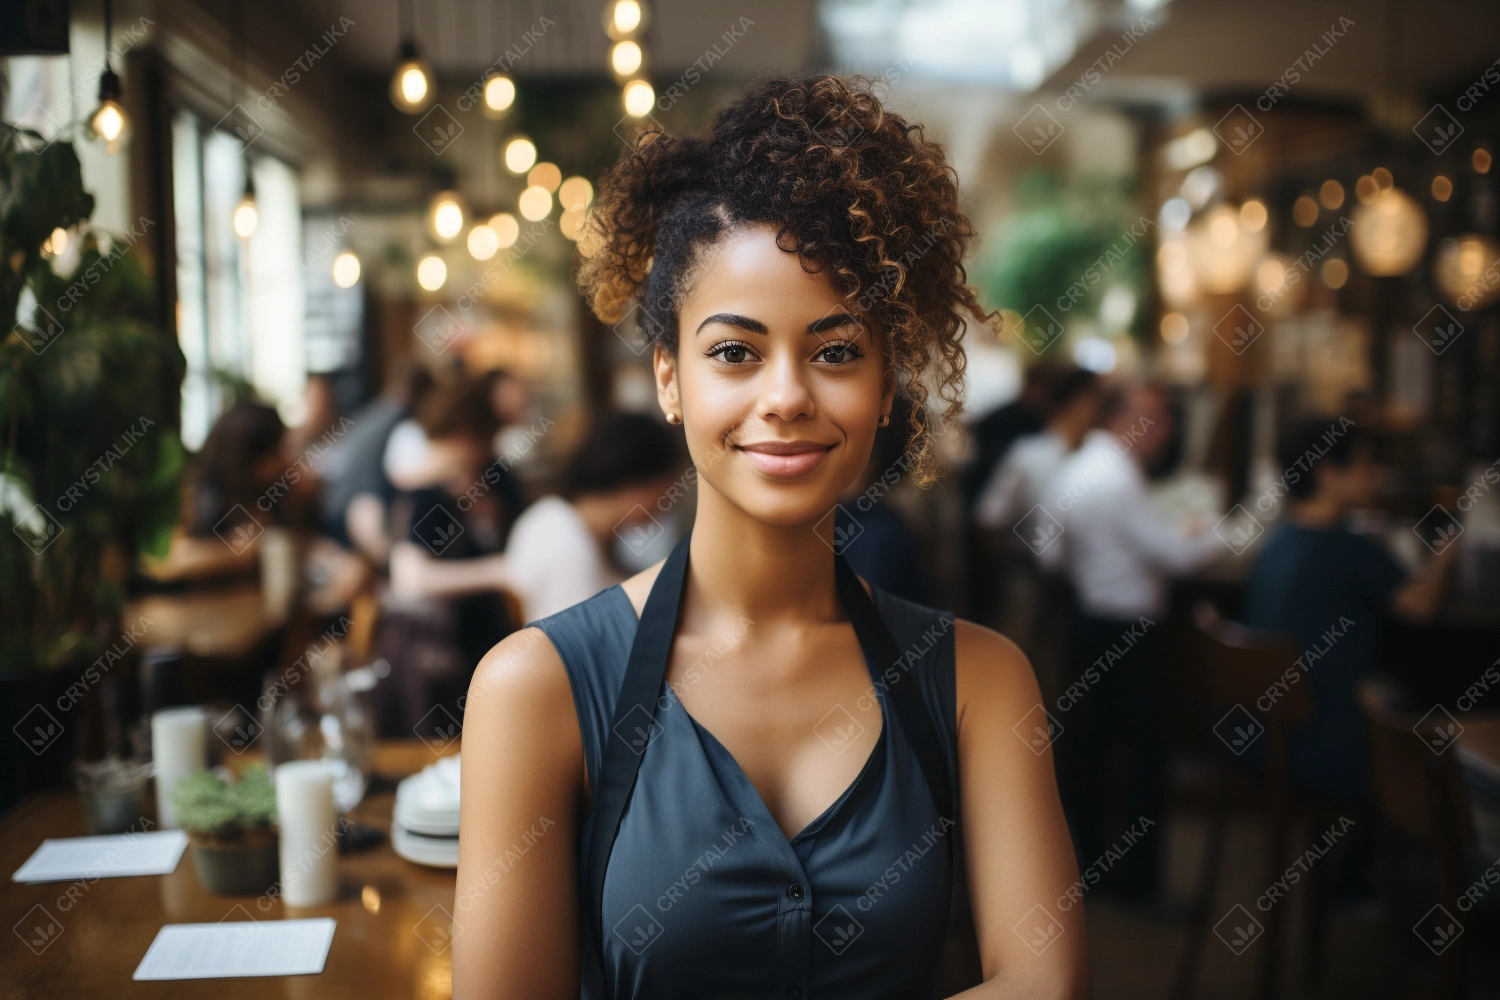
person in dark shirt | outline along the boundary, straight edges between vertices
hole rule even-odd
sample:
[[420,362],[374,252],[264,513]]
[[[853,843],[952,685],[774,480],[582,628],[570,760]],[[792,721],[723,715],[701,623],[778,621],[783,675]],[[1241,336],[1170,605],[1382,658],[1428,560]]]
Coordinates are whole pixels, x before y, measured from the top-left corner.
[[1369,436],[1356,426],[1318,420],[1301,423],[1286,437],[1280,456],[1291,506],[1288,519],[1268,541],[1258,557],[1245,592],[1244,619],[1251,626],[1294,636],[1303,654],[1297,665],[1312,690],[1313,720],[1293,736],[1293,780],[1305,790],[1355,800],[1369,798],[1370,781],[1365,761],[1363,724],[1356,701],[1356,686],[1373,669],[1382,619],[1387,612],[1417,623],[1435,614],[1456,543],[1444,544],[1422,573],[1411,579],[1384,547],[1344,526],[1350,510],[1369,506],[1380,479]]
[[892,409],[890,424],[877,430],[875,444],[865,470],[840,499],[835,509],[835,546],[858,575],[890,593],[920,604],[930,605],[934,599],[919,541],[903,514],[890,501],[887,494],[902,482],[906,472],[905,448],[911,432],[911,402],[899,397]]

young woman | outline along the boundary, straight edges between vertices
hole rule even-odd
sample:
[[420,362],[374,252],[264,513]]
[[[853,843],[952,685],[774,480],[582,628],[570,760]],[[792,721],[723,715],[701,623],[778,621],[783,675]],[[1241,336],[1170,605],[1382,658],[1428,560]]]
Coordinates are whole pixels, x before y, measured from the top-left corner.
[[[694,528],[663,563],[506,639],[483,659],[470,686],[465,715],[460,862],[452,932],[455,998],[931,997],[949,916],[954,866],[962,858],[984,980],[964,997],[1086,997],[1086,930],[1037,687],[1027,660],[1001,635],[865,586],[834,552],[832,507],[862,469],[898,393],[921,403],[934,383],[954,413],[963,367],[962,314],[985,321],[960,263],[974,236],[941,150],[863,89],[831,76],[759,83],[720,112],[706,138],[646,135],[602,179],[581,250],[580,285],[603,320],[615,323],[634,306],[653,351],[659,402],[669,421],[682,424],[698,477]],[[920,406],[901,474],[931,479],[931,430]]]

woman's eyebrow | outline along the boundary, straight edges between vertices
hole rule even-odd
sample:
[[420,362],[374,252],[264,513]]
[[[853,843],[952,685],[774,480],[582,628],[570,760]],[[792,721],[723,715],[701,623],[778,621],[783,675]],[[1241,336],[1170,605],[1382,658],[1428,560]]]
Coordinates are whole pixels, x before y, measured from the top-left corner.
[[828,315],[808,325],[807,332],[814,334],[849,324],[863,326],[859,319],[853,315],[845,312]]
[[734,313],[716,313],[708,317],[700,323],[695,333],[712,323],[718,323],[742,329],[751,332],[764,334],[769,332],[767,325],[758,320]]

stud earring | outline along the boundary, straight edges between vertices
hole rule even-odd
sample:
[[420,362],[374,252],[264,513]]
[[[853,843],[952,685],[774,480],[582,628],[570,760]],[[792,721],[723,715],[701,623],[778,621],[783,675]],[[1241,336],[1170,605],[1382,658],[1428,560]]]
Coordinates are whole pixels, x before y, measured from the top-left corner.
[[675,413],[670,412],[666,414],[666,419],[669,424],[680,424],[682,420],[681,416]]
[[890,419],[889,414],[882,414],[878,426],[884,427],[889,425]]

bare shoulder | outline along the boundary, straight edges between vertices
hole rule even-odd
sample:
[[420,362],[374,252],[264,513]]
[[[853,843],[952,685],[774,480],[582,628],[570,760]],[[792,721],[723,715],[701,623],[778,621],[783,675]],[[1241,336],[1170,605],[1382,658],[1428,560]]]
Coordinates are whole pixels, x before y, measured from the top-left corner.
[[963,619],[957,619],[955,627],[955,667],[957,698],[960,724],[966,711],[972,707],[990,718],[995,714],[1018,718],[1041,700],[1033,668],[1025,654],[1010,640],[996,631]]
[[641,615],[652,587],[665,562],[663,559],[622,582],[621,586],[630,600],[638,617]]
[[523,701],[535,708],[561,694],[566,696],[571,708],[571,693],[562,659],[544,631],[534,626],[515,631],[498,643],[482,658],[471,679],[465,706],[466,715],[475,704]]

